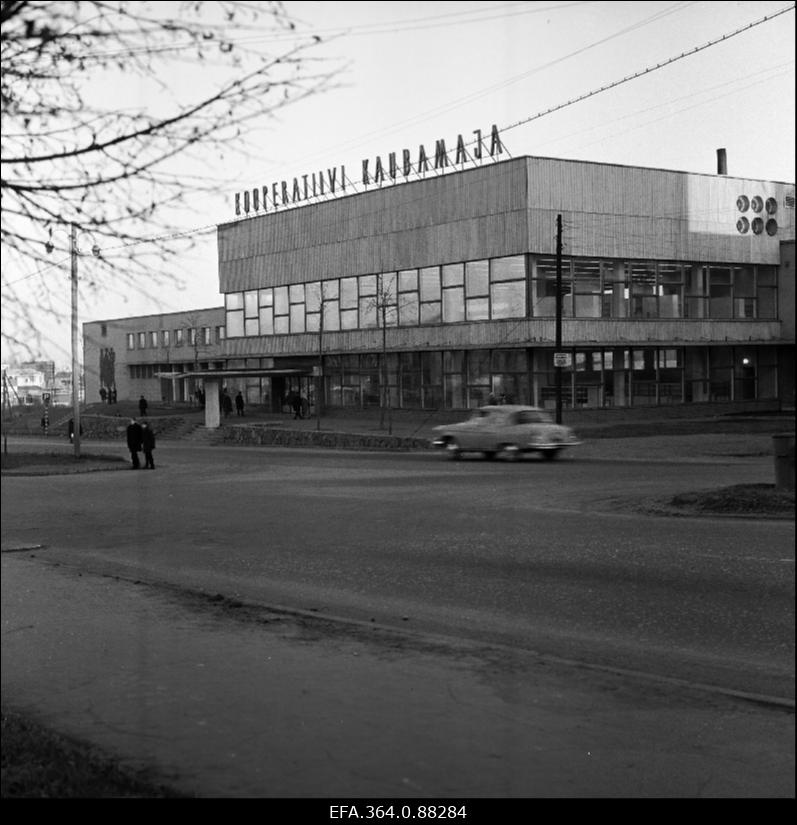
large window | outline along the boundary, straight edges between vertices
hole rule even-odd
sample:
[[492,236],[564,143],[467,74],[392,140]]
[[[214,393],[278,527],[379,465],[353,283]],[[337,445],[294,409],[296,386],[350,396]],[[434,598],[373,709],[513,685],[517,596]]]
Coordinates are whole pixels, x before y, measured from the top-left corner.
[[525,256],[517,256],[495,259],[490,262],[490,296],[491,318],[497,320],[508,318],[526,317],[526,271]]
[[[228,337],[318,332],[322,326],[325,331],[368,329],[383,325],[409,327],[530,317],[547,318],[556,317],[557,260],[554,256],[519,255],[339,278],[226,294],[225,306]],[[613,260],[568,257],[561,260],[561,313],[564,318],[705,319],[740,319],[773,318],[777,316],[777,276],[775,267],[670,262]],[[137,339],[139,348],[147,343]]]
[[465,287],[466,309],[466,320],[470,321],[489,320],[489,265],[487,260],[482,261],[470,261],[465,264]]
[[398,317],[400,326],[418,326],[419,320],[418,271],[414,269],[398,271]]
[[[227,331],[229,337],[239,337],[244,335],[244,306],[243,293],[227,293],[225,296],[225,323]],[[176,336],[181,339],[175,343],[182,344],[182,330],[178,330]]]
[[454,323],[463,321],[465,317],[464,290],[464,264],[449,264],[442,267],[442,315],[443,323]]

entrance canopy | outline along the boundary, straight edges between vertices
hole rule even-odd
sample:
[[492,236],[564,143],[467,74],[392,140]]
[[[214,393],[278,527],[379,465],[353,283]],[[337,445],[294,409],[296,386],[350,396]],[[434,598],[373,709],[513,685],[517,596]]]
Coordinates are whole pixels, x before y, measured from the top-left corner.
[[242,368],[236,369],[214,369],[180,372],[177,377],[181,379],[201,379],[206,392],[205,405],[205,426],[210,429],[217,428],[222,424],[219,412],[219,402],[222,389],[229,379],[299,376],[311,375],[313,370],[293,368]]
[[175,373],[174,376],[181,378],[204,378],[217,379],[250,377],[254,378],[261,377],[298,375],[309,375],[313,371],[306,369],[302,369],[290,368],[286,369],[272,368],[242,368],[238,369],[231,369],[213,370],[213,369]]

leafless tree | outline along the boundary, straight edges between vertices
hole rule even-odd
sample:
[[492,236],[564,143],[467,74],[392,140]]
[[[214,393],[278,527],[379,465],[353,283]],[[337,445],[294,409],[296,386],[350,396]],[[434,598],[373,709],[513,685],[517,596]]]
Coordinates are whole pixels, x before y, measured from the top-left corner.
[[[178,209],[189,209],[201,194],[243,187],[210,175],[224,168],[232,152],[251,156],[255,131],[290,103],[331,88],[335,72],[314,59],[308,51],[321,40],[316,35],[301,36],[280,2],[165,2],[2,0],[0,7],[0,96],[2,100],[2,158],[3,346],[29,353],[42,342],[49,321],[61,320],[66,313],[52,297],[63,289],[52,286],[70,255],[68,227],[74,225],[100,249],[100,260],[92,263],[90,286],[124,294],[131,288],[155,290],[167,280],[165,263],[185,254],[196,234],[177,222]],[[48,238],[56,248],[55,256],[44,253]]]

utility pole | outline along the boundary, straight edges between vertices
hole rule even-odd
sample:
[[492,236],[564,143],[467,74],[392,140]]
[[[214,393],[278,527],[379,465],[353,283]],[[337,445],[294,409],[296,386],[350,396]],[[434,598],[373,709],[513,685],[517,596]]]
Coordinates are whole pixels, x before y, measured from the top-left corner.
[[80,387],[78,345],[78,288],[77,229],[76,225],[72,223],[70,234],[71,278],[71,338],[72,360],[72,394],[73,416],[73,438],[75,459],[80,459],[80,414],[79,391]]
[[557,233],[556,238],[556,315],[555,338],[555,362],[556,384],[556,424],[562,424],[562,368],[561,364],[562,330],[562,217],[559,213],[556,220]]
[[316,396],[315,401],[316,423],[316,431],[320,431],[321,427],[321,415],[323,403],[322,395],[324,386],[323,373],[323,344],[325,303],[324,298],[324,282],[320,281],[320,290],[319,337],[317,374],[316,381]]

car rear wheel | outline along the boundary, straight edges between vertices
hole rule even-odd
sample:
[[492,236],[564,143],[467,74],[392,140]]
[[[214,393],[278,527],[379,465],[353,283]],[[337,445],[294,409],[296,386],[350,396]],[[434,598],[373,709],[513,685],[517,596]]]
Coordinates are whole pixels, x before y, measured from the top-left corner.
[[557,449],[549,449],[551,450],[546,450],[542,453],[545,460],[552,460],[556,458],[558,454],[559,450]]
[[452,460],[460,460],[462,453],[460,446],[456,440],[450,437],[446,442],[445,447],[445,453],[448,458]]
[[499,454],[502,459],[508,461],[515,461],[519,459],[521,454],[519,447],[515,444],[503,444],[499,450]]

